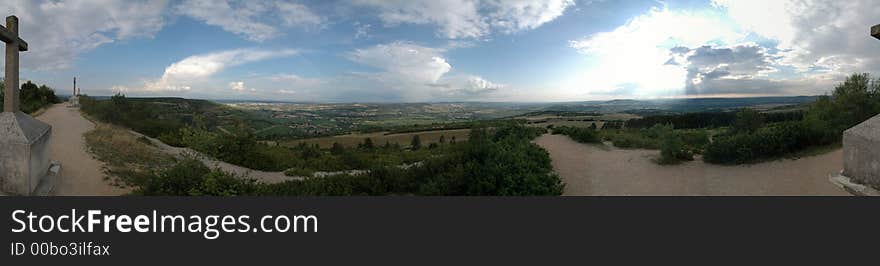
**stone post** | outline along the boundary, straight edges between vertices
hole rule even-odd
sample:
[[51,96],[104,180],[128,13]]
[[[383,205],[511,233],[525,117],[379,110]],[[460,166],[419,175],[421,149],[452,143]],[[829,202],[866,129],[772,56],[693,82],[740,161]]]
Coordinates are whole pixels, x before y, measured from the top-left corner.
[[[17,41],[13,39],[13,42],[6,44],[5,51],[5,85],[4,112],[14,112],[19,110],[20,96],[18,92],[19,90],[18,70],[19,64],[19,53],[20,48]],[[14,16],[10,16],[6,18],[6,28],[14,38],[18,38],[18,19]]]

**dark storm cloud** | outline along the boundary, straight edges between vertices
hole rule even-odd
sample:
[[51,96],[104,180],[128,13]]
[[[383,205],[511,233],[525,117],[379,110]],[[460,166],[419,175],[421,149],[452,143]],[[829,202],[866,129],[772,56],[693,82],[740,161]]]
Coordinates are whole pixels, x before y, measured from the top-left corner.
[[689,95],[734,93],[747,94],[768,94],[779,93],[782,89],[779,83],[759,77],[760,72],[773,70],[772,64],[773,56],[767,53],[766,49],[756,45],[748,44],[739,46],[717,48],[710,46],[703,46],[693,49],[682,47],[674,47],[669,50],[673,56],[666,64],[685,66],[687,70],[687,77],[685,87],[685,93]]

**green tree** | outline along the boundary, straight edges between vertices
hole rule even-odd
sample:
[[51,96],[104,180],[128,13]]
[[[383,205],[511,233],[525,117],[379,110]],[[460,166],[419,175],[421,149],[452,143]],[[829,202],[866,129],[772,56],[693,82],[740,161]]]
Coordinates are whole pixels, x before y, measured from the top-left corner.
[[421,143],[420,136],[416,134],[417,135],[414,135],[411,141],[411,149],[416,150],[422,149],[421,148]]
[[370,150],[374,148],[376,148],[375,147],[372,140],[368,137],[367,139],[366,137],[362,144],[362,148]]
[[737,112],[735,121],[733,129],[735,133],[742,132],[754,132],[760,128],[764,125],[764,118],[761,113],[753,109],[744,108]]
[[332,155],[340,155],[345,152],[345,149],[343,145],[337,142],[334,142],[331,147],[330,151]]

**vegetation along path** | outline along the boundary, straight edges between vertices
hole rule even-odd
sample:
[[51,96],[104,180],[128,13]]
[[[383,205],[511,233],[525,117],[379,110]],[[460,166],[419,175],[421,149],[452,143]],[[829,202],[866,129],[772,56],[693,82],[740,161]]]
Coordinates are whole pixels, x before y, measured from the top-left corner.
[[698,160],[687,162],[677,165],[659,165],[651,160],[660,154],[657,150],[625,149],[603,147],[599,144],[586,144],[578,143],[566,136],[545,134],[534,141],[549,152],[555,170],[566,184],[564,195],[850,195],[828,181],[829,176],[842,168],[842,153],[840,149],[824,154],[796,159],[784,159],[748,165],[727,166],[708,164]]
[[102,169],[103,163],[95,159],[87,151],[83,134],[93,129],[95,125],[80,115],[78,109],[67,107],[64,103],[52,105],[43,113],[36,118],[52,126],[52,136],[50,146],[50,159],[58,161],[62,164],[62,170],[54,193],[58,195],[87,195],[98,196],[127,194],[128,190],[113,185],[107,179]]

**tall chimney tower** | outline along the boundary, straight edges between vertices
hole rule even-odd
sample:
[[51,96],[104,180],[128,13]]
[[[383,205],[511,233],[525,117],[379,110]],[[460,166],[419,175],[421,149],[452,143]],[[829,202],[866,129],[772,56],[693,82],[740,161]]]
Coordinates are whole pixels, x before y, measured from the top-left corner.
[[73,95],[71,96],[77,96],[76,81],[76,77],[74,77],[73,80]]

